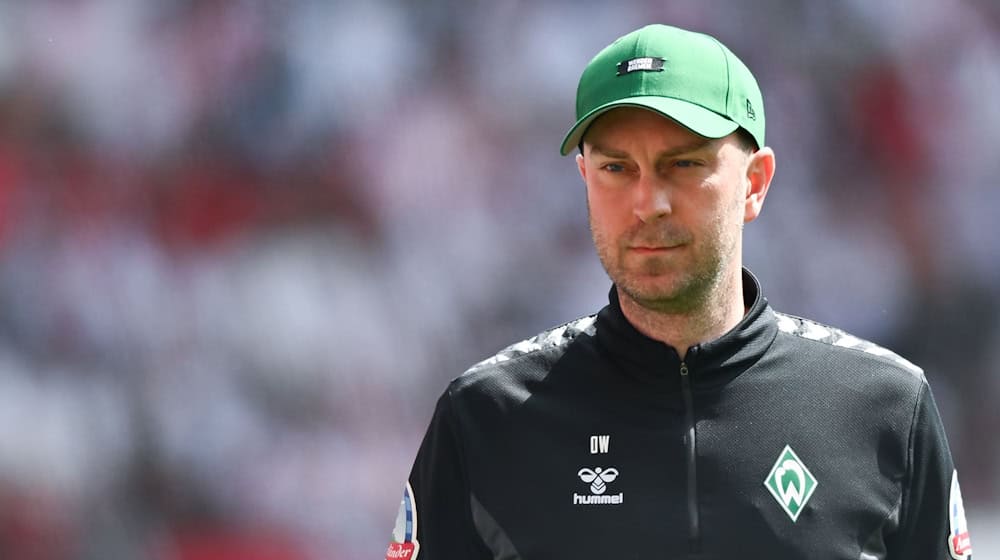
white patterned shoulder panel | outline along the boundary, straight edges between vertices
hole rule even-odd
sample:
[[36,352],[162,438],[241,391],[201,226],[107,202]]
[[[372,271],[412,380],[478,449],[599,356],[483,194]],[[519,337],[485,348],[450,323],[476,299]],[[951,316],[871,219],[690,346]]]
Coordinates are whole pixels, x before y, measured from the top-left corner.
[[778,326],[780,331],[803,338],[821,342],[835,346],[854,349],[891,360],[913,374],[919,377],[925,377],[922,369],[899,355],[887,349],[869,341],[857,337],[840,329],[828,326],[806,319],[781,313],[775,312]]
[[472,371],[507,361],[533,352],[566,344],[581,334],[593,335],[595,331],[594,324],[596,320],[596,315],[590,315],[543,332],[533,337],[508,346],[493,356],[474,365],[467,371]]

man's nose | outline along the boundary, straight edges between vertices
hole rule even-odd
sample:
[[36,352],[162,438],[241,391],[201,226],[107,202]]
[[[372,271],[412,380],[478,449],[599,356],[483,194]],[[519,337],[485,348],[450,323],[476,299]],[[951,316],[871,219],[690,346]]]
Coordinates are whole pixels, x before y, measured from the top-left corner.
[[668,215],[672,212],[671,198],[671,189],[661,178],[652,173],[643,172],[638,179],[634,193],[634,212],[638,219],[645,223],[651,222]]

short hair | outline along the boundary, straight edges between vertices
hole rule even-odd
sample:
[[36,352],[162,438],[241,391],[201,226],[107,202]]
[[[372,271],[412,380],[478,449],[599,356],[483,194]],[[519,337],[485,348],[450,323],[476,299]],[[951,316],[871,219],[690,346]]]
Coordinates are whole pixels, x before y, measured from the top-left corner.
[[749,154],[752,154],[760,149],[756,141],[749,131],[741,127],[740,127],[735,131],[738,144],[741,149]]

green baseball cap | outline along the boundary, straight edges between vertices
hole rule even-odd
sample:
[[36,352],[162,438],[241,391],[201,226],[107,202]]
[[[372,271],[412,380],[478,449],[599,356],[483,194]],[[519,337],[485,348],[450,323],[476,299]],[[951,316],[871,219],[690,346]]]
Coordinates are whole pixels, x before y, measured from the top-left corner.
[[747,67],[726,47],[712,36],[657,24],[644,27],[621,37],[597,54],[584,70],[577,89],[576,112],[577,121],[565,136],[561,146],[561,154],[566,155],[579,144],[589,125],[602,114],[617,107],[633,106],[652,110],[679,123],[699,135],[711,138],[721,138],[742,127],[753,137],[759,147],[764,146],[765,121],[762,96],[756,81]]

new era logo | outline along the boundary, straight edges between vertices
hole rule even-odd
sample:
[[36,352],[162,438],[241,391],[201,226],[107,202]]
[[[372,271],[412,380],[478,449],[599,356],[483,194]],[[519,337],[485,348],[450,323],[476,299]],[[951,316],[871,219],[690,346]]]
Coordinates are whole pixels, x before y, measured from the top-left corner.
[[786,445],[765,480],[764,484],[788,515],[794,523],[817,487],[818,482],[806,466],[795,453],[790,446]]

